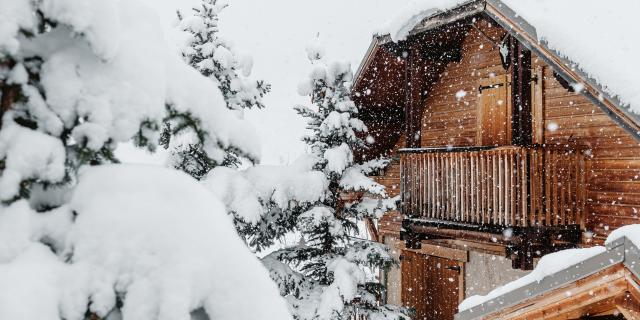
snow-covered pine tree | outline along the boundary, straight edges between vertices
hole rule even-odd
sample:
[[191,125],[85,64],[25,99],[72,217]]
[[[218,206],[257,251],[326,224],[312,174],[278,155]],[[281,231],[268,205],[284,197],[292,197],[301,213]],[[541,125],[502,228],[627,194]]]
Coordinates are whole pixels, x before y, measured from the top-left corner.
[[116,144],[131,142],[153,149],[159,138],[159,129],[166,115],[166,107],[197,119],[206,156],[213,159],[232,148],[257,159],[259,153],[253,128],[225,105],[221,92],[205,77],[186,64],[167,41],[157,14],[145,1],[131,0],[44,1],[12,0],[10,6],[3,6],[0,34],[0,267],[0,319],[190,319],[193,314],[208,314],[210,319],[290,319],[287,307],[255,257],[238,238],[220,201],[193,179],[175,170],[157,167],[113,164]]
[[[301,242],[297,245],[285,248],[269,255],[263,261],[271,271],[272,277],[279,283],[281,292],[289,301],[295,311],[294,316],[298,319],[348,319],[356,313],[368,315],[370,319],[400,319],[404,316],[401,310],[378,303],[382,288],[378,282],[370,280],[374,270],[385,269],[396,263],[385,245],[356,237],[358,233],[358,224],[366,218],[376,218],[394,202],[389,199],[385,199],[384,187],[366,175],[387,165],[388,160],[377,160],[361,163],[354,163],[354,150],[366,147],[359,135],[368,131],[363,122],[357,118],[358,109],[350,98],[350,85],[352,74],[349,64],[345,63],[324,64],[318,45],[306,48],[313,67],[310,78],[299,87],[300,94],[311,97],[313,106],[296,106],[296,111],[308,120],[308,128],[312,133],[304,138],[316,160],[315,169],[323,173],[329,182],[325,197],[308,205],[305,211],[297,217],[297,228],[301,233]],[[364,194],[357,200],[345,202],[340,197],[346,193]]]
[[[262,80],[252,80],[248,78],[251,73],[252,65],[251,58],[247,56],[241,58],[228,41],[219,36],[219,15],[228,5],[217,0],[202,0],[199,7],[193,8],[193,15],[186,18],[178,11],[177,13],[181,29],[189,34],[189,41],[182,54],[186,62],[205,76],[213,80],[219,87],[227,107],[235,111],[242,117],[244,109],[259,108],[265,108],[261,98],[270,91],[270,85]],[[213,168],[219,165],[231,167],[237,167],[240,163],[240,158],[246,158],[253,161],[250,157],[236,149],[227,149],[221,160],[209,157],[203,148],[200,124],[191,114],[180,113],[170,107],[161,142],[165,148],[169,148],[172,136],[188,133],[190,137],[180,143],[172,149],[172,161],[175,168],[182,170],[199,180],[203,177]]]

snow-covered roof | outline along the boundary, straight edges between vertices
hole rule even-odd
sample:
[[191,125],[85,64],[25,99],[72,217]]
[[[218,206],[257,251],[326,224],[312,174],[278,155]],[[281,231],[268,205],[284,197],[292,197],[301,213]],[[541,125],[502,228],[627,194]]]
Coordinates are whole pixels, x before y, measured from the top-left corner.
[[[463,12],[484,13],[489,15],[526,46],[552,66],[554,70],[604,109],[608,109],[616,121],[631,133],[637,136],[640,129],[640,68],[640,43],[634,41],[640,37],[640,30],[633,24],[640,9],[640,0],[618,0],[614,5],[609,2],[594,0],[479,0],[472,1],[454,0],[416,0],[404,9],[393,19],[375,32],[374,44],[405,40],[408,36],[466,17]],[[367,55],[356,76],[356,81],[371,60]],[[368,54],[375,54],[375,45]]]
[[616,230],[610,234],[605,243],[606,247],[598,246],[588,248],[563,250],[544,256],[538,263],[535,269],[529,274],[495,289],[484,296],[470,296],[459,305],[459,312],[455,318],[459,320],[479,319],[487,315],[517,304],[555,289],[563,287],[571,283],[617,264],[621,263],[636,276],[640,276],[640,224],[625,226]]

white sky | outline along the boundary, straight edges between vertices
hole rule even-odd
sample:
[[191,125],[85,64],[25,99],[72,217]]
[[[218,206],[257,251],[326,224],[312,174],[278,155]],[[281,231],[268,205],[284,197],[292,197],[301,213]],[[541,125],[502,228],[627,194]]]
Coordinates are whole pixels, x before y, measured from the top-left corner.
[[331,60],[346,60],[351,62],[354,72],[370,44],[372,31],[379,27],[395,15],[397,10],[408,1],[396,0],[331,0],[319,1],[297,0],[276,0],[272,1],[250,0],[230,0],[230,5],[221,16],[221,30],[223,34],[233,40],[239,50],[252,54],[254,61],[254,76],[264,79],[272,84],[272,92],[264,99],[268,109],[252,111],[247,114],[247,118],[256,126],[263,146],[263,163],[273,164],[290,162],[305,150],[300,138],[304,133],[305,121],[291,109],[295,104],[306,103],[306,99],[297,94],[297,86],[307,75],[310,68],[305,51],[305,46],[319,34],[327,56]]
[[[265,80],[272,85],[272,90],[265,99],[266,109],[247,112],[246,118],[255,125],[262,144],[263,164],[278,164],[291,162],[304,151],[304,144],[299,140],[304,133],[305,121],[292,110],[293,105],[308,102],[297,94],[297,86],[307,75],[310,68],[304,48],[318,33],[329,60],[346,60],[351,62],[354,72],[364,55],[371,41],[372,32],[394,16],[409,0],[324,0],[320,1],[300,0],[228,0],[229,6],[221,15],[221,33],[233,42],[237,50],[253,57],[254,65],[252,77]],[[146,0],[157,8],[169,31],[175,26],[175,10],[179,9],[185,13],[194,5],[198,4],[200,0]],[[128,155],[133,153],[132,147],[127,150]],[[155,156],[152,162],[157,162],[158,156]]]

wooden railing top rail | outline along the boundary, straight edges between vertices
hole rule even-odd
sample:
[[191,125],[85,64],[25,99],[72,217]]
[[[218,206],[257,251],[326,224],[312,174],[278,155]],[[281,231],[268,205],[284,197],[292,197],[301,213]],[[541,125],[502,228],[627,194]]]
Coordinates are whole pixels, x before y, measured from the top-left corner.
[[416,153],[442,153],[465,152],[483,151],[492,150],[519,149],[540,149],[563,150],[582,150],[583,147],[575,145],[539,144],[535,144],[527,146],[508,145],[504,146],[473,146],[451,147],[437,147],[415,148],[402,148],[397,151],[401,154]]
[[489,150],[497,148],[496,146],[470,146],[468,147],[439,147],[417,148],[403,148],[398,150],[398,153],[438,153],[455,152],[459,152],[478,151]]

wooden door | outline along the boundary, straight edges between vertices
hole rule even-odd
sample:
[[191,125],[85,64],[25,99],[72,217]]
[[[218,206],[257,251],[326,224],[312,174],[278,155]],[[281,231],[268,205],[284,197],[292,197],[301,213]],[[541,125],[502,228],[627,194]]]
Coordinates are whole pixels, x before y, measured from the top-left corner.
[[432,256],[405,249],[402,254],[401,266],[402,276],[402,292],[401,296],[403,305],[415,309],[413,320],[446,320],[453,319],[460,301],[461,284],[463,263],[454,260]]
[[478,89],[478,143],[481,145],[501,146],[511,144],[511,129],[512,117],[509,79],[507,75],[502,75],[481,79]]
[[532,70],[533,80],[531,83],[531,92],[532,126],[532,142],[535,144],[544,144],[544,112],[544,67],[539,66]]

